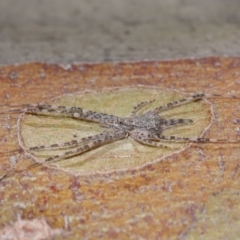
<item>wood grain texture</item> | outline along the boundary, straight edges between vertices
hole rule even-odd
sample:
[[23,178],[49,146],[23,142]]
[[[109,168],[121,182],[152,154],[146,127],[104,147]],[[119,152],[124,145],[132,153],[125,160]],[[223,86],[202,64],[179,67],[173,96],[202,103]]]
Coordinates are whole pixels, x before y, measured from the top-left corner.
[[[239,161],[240,152],[238,144],[193,144],[182,152],[171,156],[161,162],[136,170],[94,177],[94,176],[77,177],[62,171],[44,167],[32,170],[27,174],[19,174],[0,183],[0,224],[1,228],[17,220],[18,215],[23,219],[34,219],[43,217],[52,228],[61,229],[68,234],[69,239],[83,238],[87,236],[91,239],[102,238],[131,239],[194,239],[198,238],[209,239],[235,239],[239,236],[240,214],[240,183],[239,178],[240,174]],[[109,87],[123,87],[140,85],[158,87],[164,90],[175,90],[188,93],[197,92],[240,95],[240,58],[207,58],[205,59],[172,61],[160,62],[116,63],[93,64],[61,66],[52,64],[31,63],[20,65],[0,67],[0,96],[1,104],[14,104],[43,102],[63,94],[89,90],[99,90]],[[216,119],[206,134],[207,137],[239,139],[239,100],[233,99],[212,99],[212,103]],[[1,152],[18,148],[16,132],[16,117],[9,118],[5,115],[1,115],[0,138]],[[13,160],[8,154],[1,155],[0,175],[11,169],[11,161],[18,160],[16,168],[24,168],[33,161],[23,156]],[[53,239],[60,239],[67,238],[59,235]]]

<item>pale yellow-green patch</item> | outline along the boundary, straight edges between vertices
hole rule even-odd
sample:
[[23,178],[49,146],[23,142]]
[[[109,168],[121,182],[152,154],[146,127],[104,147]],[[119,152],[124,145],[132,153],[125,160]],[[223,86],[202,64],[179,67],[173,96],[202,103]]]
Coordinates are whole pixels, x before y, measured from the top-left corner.
[[[114,171],[131,169],[141,167],[146,164],[155,162],[181,150],[185,148],[188,144],[168,142],[161,142],[170,149],[153,147],[140,144],[129,137],[129,138],[112,143],[71,158],[59,161],[52,164],[77,174],[82,174],[105,173]],[[155,102],[143,108],[140,112],[144,112],[164,104],[186,97],[187,96],[178,92],[164,91],[160,89],[143,87],[136,87],[132,88],[114,89],[95,92],[88,92],[62,96],[49,103],[54,105],[75,106],[94,111],[111,114],[123,117],[128,117],[134,106],[140,102],[155,99]],[[23,141],[23,144],[26,148],[41,145],[66,142],[75,139],[80,139],[87,136],[94,135],[103,131],[102,127],[95,123],[59,116],[44,116],[27,114],[22,121],[20,130]],[[192,102],[176,108],[164,112],[160,114],[162,117],[171,118],[179,118],[192,119],[195,124],[175,127],[164,131],[164,135],[171,135],[183,137],[189,137],[200,136],[208,127],[211,121],[211,117],[210,104],[202,100],[200,101]],[[37,158],[43,160],[51,156],[69,151],[69,149],[64,150],[44,151],[33,153]]]

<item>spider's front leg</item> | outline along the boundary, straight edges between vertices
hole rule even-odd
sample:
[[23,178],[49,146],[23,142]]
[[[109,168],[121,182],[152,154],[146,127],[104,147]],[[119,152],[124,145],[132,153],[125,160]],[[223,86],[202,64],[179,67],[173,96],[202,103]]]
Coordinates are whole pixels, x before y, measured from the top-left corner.
[[28,113],[36,115],[46,115],[65,116],[79,119],[86,120],[101,123],[112,121],[115,121],[119,118],[115,116],[107,114],[84,109],[79,107],[63,106],[52,105],[40,103],[38,104],[33,104],[11,105],[7,105],[3,106],[6,107],[10,108],[5,111],[1,111],[0,114],[21,113]]
[[66,159],[73,156],[82,154],[83,153],[99,147],[101,146],[127,137],[127,133],[125,132],[114,129],[111,131],[105,131],[99,134],[92,136],[87,137],[76,141],[67,142],[60,144],[55,144],[43,146],[29,148],[29,150],[36,151],[38,151],[51,148],[66,147],[66,146],[71,147],[78,147],[74,149],[63,153],[64,154],[55,155],[46,159],[41,163],[34,163],[27,167],[27,169],[20,170],[14,171],[10,171],[9,173],[5,174],[1,177],[0,176],[0,181],[13,175],[19,173],[21,173],[27,170],[43,165],[44,163],[48,163],[55,162],[61,160]]
[[50,150],[61,149],[68,148],[72,148],[84,143],[85,142],[93,141],[97,138],[96,137],[100,138],[104,137],[105,133],[105,131],[102,131],[104,132],[97,135],[89,136],[76,140],[78,139],[76,139],[69,141],[61,143],[50,144],[48,145],[43,145],[31,147],[24,149],[24,150],[37,152],[39,151]]
[[75,146],[79,146],[77,148],[59,155],[55,155],[45,160],[44,163],[51,162],[55,161],[54,162],[71,157],[77,155],[79,155],[85,152],[99,147],[106,144],[117,141],[126,137],[127,137],[127,133],[125,132],[114,129],[111,131],[105,131],[99,134],[92,136],[88,137],[88,141],[86,143],[86,138],[80,140],[78,144]]

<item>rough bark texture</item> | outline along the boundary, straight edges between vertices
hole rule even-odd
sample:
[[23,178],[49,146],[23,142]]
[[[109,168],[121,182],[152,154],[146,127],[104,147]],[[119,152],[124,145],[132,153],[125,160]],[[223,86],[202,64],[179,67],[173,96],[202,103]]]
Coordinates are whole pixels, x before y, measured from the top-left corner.
[[[239,235],[240,216],[239,191],[240,187],[239,174],[239,144],[193,144],[180,153],[172,155],[164,160],[136,170],[95,176],[91,175],[78,177],[60,170],[44,167],[40,167],[23,174],[19,174],[7,179],[0,183],[0,225],[2,229],[8,224],[16,222],[19,217],[24,220],[44,218],[52,229],[62,229],[72,239],[89,236],[90,239],[102,238],[133,239],[143,238],[148,239],[210,239],[236,239]],[[4,66],[0,68],[0,87],[1,104],[13,104],[42,102],[64,94],[87,90],[100,90],[107,87],[125,87],[138,85],[160,87],[161,91],[174,90],[190,93],[197,92],[240,95],[240,58],[207,58],[206,59],[157,62],[149,62],[60,66],[56,65],[32,63],[13,66]],[[235,139],[239,138],[240,115],[239,110],[239,99],[212,99],[212,103],[215,119],[206,134],[206,137]],[[9,118],[5,115],[1,115],[0,137],[1,153],[18,148],[16,132],[16,117]],[[16,169],[24,168],[33,161],[23,156],[15,157],[10,154],[1,154],[0,175],[11,169],[11,163],[17,160]],[[54,239],[62,239],[67,238],[56,234]]]

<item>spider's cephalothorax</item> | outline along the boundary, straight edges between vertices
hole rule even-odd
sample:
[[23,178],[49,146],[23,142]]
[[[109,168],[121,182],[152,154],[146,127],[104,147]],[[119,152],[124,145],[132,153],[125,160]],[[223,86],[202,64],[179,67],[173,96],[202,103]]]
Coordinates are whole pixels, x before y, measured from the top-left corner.
[[135,117],[134,122],[134,126],[139,129],[148,131],[153,132],[160,134],[162,133],[164,125],[165,125],[167,121],[163,118],[156,114],[152,113],[145,113],[147,114],[142,114],[138,116]]
[[136,122],[136,126],[140,129],[145,129],[148,131],[153,132],[159,135],[166,129],[175,125],[182,124],[184,123],[187,124],[192,122],[192,120],[184,119],[166,119],[161,117],[157,114],[153,112],[148,112],[148,113],[137,116],[135,122]]
[[161,134],[166,127],[166,125],[168,122],[167,120],[154,113],[145,113],[147,114],[143,114],[133,117],[135,118],[126,118],[122,123],[121,121],[120,126],[123,126],[123,129],[126,129],[129,133],[137,129],[140,131],[143,131],[151,133]]
[[[25,150],[34,151],[32,152],[41,151],[46,149],[67,148],[73,148],[65,153],[46,158],[44,162],[51,162],[57,160],[69,158],[69,157],[81,154],[92,149],[97,148],[103,145],[129,137],[142,144],[157,147],[167,147],[161,144],[161,141],[188,142],[213,143],[220,142],[235,143],[239,143],[240,140],[233,140],[200,138],[196,137],[192,138],[188,138],[163,135],[164,131],[168,128],[181,124],[190,124],[194,121],[190,119],[166,119],[160,116],[161,112],[180,106],[189,102],[195,101],[207,97],[222,97],[218,95],[194,94],[192,96],[168,103],[141,114],[138,114],[138,111],[147,105],[152,103],[154,100],[143,102],[141,102],[134,107],[129,117],[122,118],[117,116],[83,109],[79,107],[73,107],[59,106],[44,104],[29,104],[18,106],[22,109],[13,109],[7,112],[10,113],[25,113],[45,115],[53,114],[58,115],[63,115],[77,119],[99,123],[100,126],[105,128],[101,133],[76,140],[60,143],[31,147]],[[40,165],[40,163],[34,163],[27,168],[30,168]],[[0,180],[11,175],[12,174],[5,174]]]

